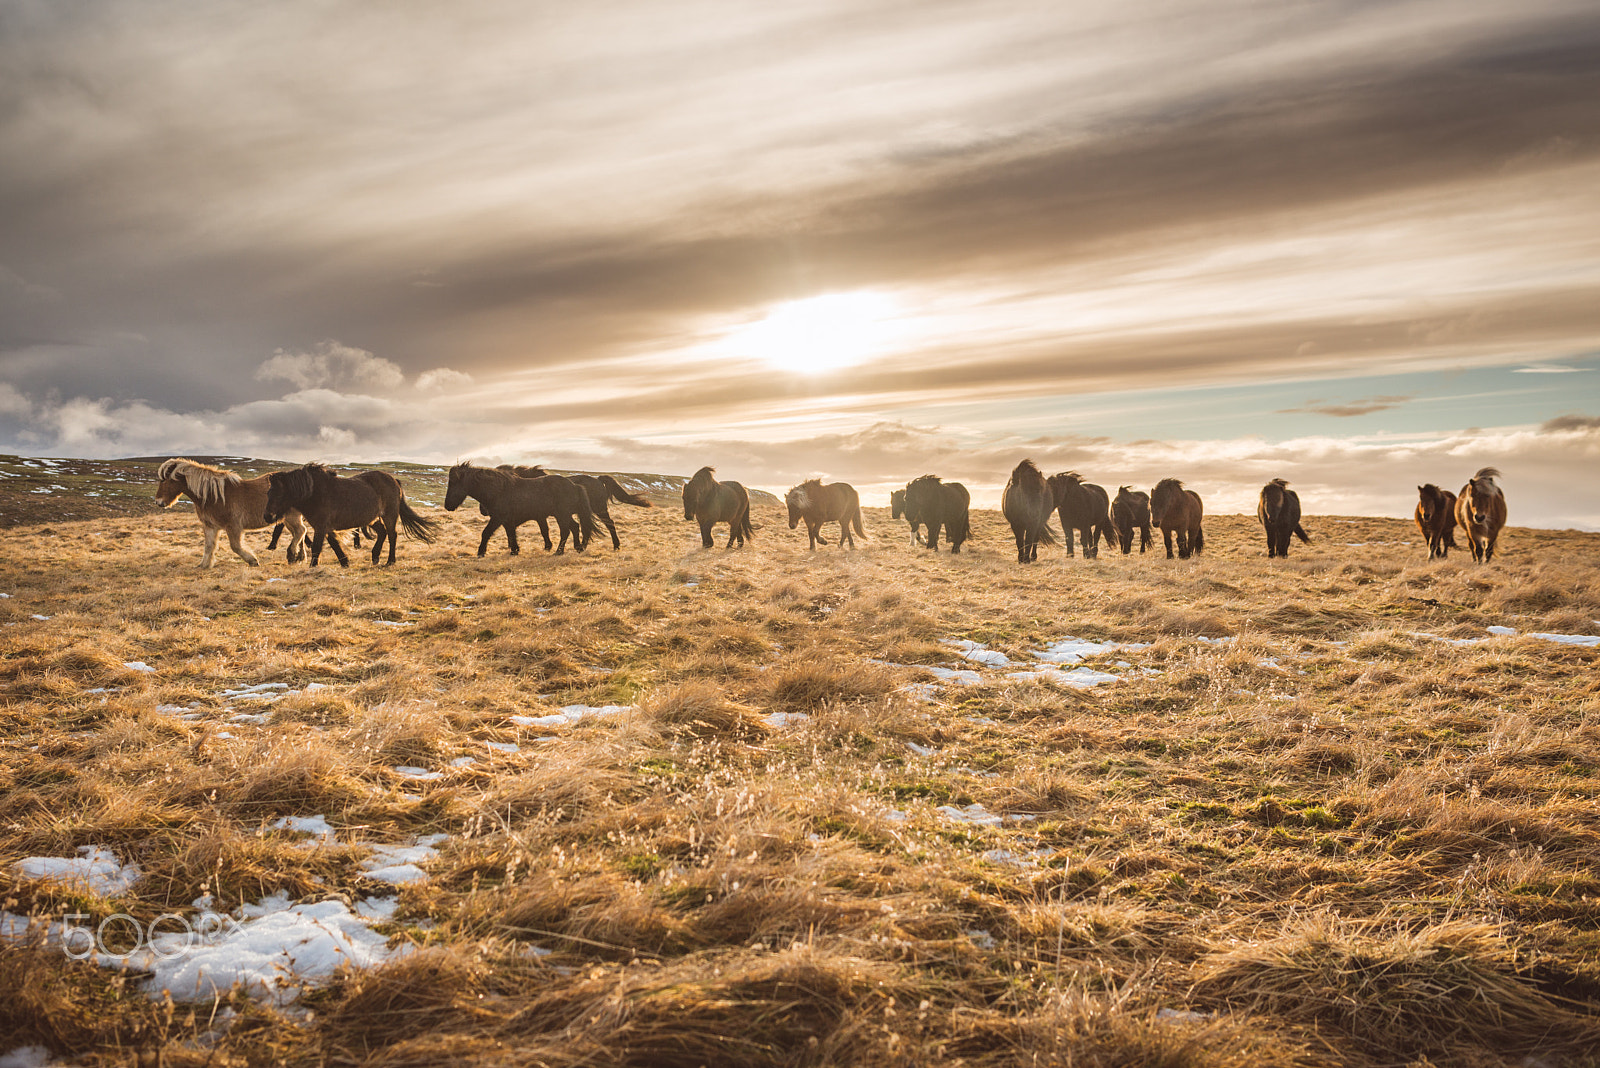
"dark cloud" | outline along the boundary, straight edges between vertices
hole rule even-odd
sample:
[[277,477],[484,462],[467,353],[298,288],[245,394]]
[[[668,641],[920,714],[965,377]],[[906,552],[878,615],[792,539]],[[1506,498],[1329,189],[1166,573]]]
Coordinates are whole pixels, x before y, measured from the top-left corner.
[[1394,409],[1413,399],[1410,395],[1396,396],[1376,396],[1344,404],[1332,403],[1320,400],[1307,400],[1303,406],[1279,409],[1277,414],[1305,413],[1326,415],[1341,418],[1356,417]]
[[1578,431],[1600,430],[1600,417],[1583,416],[1574,414],[1555,417],[1541,424],[1540,431],[1547,433],[1564,433]]

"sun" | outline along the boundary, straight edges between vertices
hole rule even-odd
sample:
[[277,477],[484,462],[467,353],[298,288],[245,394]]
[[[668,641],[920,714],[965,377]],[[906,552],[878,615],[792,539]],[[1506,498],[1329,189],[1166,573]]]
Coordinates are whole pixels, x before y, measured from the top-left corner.
[[815,373],[856,365],[886,349],[891,334],[893,303],[885,294],[864,291],[828,294],[786,302],[773,308],[765,318],[744,330],[738,338],[739,347],[748,354],[788,372]]

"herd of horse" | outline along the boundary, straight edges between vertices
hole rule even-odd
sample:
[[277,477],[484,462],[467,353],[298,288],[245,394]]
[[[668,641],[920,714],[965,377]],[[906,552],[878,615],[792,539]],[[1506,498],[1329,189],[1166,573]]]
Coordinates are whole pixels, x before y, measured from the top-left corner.
[[[438,526],[409,507],[396,476],[376,469],[341,475],[318,463],[250,478],[193,460],[173,458],[159,465],[157,500],[165,508],[186,496],[194,505],[206,536],[202,567],[212,566],[217,535],[224,532],[234,553],[254,567],[260,561],[242,542],[242,532],[276,525],[270,549],[288,532],[287,560],[316,565],[326,544],[343,567],[349,563],[338,536],[341,531],[367,532],[372,537],[371,560],[378,565],[387,542],[387,564],[394,564],[399,531],[425,542],[435,541]],[[1001,497],[1001,510],[1014,535],[1019,563],[1036,562],[1039,544],[1056,544],[1049,520],[1059,518],[1065,550],[1073,556],[1075,533],[1086,558],[1097,557],[1101,540],[1130,555],[1137,535],[1140,554],[1153,546],[1152,528],[1161,530],[1167,558],[1187,559],[1204,550],[1203,499],[1176,478],[1161,479],[1148,494],[1123,485],[1114,498],[1073,470],[1047,476],[1027,458],[1015,467]],[[582,552],[603,523],[616,550],[621,543],[608,506],[613,501],[643,508],[653,507],[648,498],[630,493],[610,475],[558,475],[537,466],[484,467],[461,461],[449,469],[444,509],[455,512],[470,496],[486,519],[477,552],[484,557],[494,534],[503,528],[511,555],[520,553],[517,528],[530,521],[538,523],[546,551],[552,548],[549,520],[558,524],[557,556],[570,544]],[[1460,524],[1476,561],[1491,561],[1507,512],[1497,469],[1484,467],[1455,495],[1431,483],[1420,487],[1414,519],[1428,545],[1429,559],[1446,558]],[[955,554],[970,537],[970,494],[964,485],[929,474],[890,494],[892,515],[909,523],[912,543],[937,551],[942,534]],[[838,523],[840,547],[855,547],[855,536],[866,538],[858,492],[849,484],[811,478],[790,489],[785,498],[791,531],[804,521],[811,550],[829,543],[822,525]],[[749,492],[740,482],[716,480],[714,468],[703,467],[683,485],[684,519],[698,523],[703,548],[713,547],[713,526],[728,524],[727,548],[742,547],[752,535]],[[1262,487],[1256,514],[1266,532],[1268,557],[1287,557],[1293,536],[1307,543],[1298,495],[1279,477]]]

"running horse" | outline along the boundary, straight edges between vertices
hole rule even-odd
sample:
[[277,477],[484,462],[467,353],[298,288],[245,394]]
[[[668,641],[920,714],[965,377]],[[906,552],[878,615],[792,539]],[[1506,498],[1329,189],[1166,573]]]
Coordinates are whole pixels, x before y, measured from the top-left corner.
[[1456,519],[1464,529],[1475,561],[1486,564],[1492,560],[1497,540],[1507,518],[1507,507],[1503,491],[1495,482],[1496,478],[1503,477],[1496,468],[1488,467],[1479,470],[1466,484],[1458,495],[1456,502]]
[[1198,494],[1185,488],[1180,480],[1169,478],[1157,483],[1151,494],[1151,523],[1162,530],[1168,560],[1174,557],[1174,533],[1177,541],[1177,557],[1186,559],[1204,549],[1204,538],[1202,529],[1203,503]]
[[791,530],[795,529],[803,518],[808,530],[810,550],[814,550],[818,543],[829,544],[819,532],[825,522],[838,522],[840,529],[839,547],[856,547],[851,530],[865,538],[858,492],[850,484],[841,482],[824,485],[819,478],[805,481],[789,490],[785,497]]
[[[609,510],[611,500],[641,508],[653,508],[652,502],[641,495],[631,494],[609,474],[598,475],[575,473],[564,477],[584,489],[588,498],[593,519],[598,524],[603,524],[609,532],[614,550],[620,549],[620,540]],[[500,465],[499,470],[508,470],[524,478],[544,477],[550,474],[542,465],[523,466]],[[545,548],[549,549],[551,544],[545,519],[538,516],[539,527],[544,536]]]
[[682,492],[685,520],[699,522],[703,548],[713,547],[712,528],[717,522],[726,522],[729,526],[729,537],[725,548],[733,548],[736,542],[742,548],[747,538],[754,537],[749,515],[750,509],[748,490],[741,484],[734,481],[719,482],[714,477],[714,467],[701,467],[684,486]]
[[1291,536],[1297,536],[1304,544],[1311,541],[1301,525],[1301,507],[1297,493],[1289,488],[1286,480],[1280,478],[1269,481],[1260,492],[1258,503],[1258,519],[1265,529],[1269,556],[1287,558]]
[[[160,507],[169,508],[185,495],[192,501],[204,532],[205,548],[200,567],[211,568],[218,532],[226,532],[231,550],[251,567],[259,566],[259,560],[242,542],[242,532],[271,526],[275,520],[267,518],[266,509],[269,487],[269,474],[247,479],[234,472],[184,458],[172,458],[163,462],[158,469],[156,498]],[[292,535],[287,555],[290,564],[304,558],[304,523],[300,512],[290,511],[283,516],[283,524]]]
[[1452,535],[1456,524],[1457,495],[1434,484],[1418,485],[1419,501],[1414,512],[1414,520],[1428,547],[1430,560],[1447,558],[1449,548],[1459,548]]
[[1002,512],[1012,528],[1018,551],[1018,563],[1036,562],[1038,543],[1054,544],[1054,539],[1047,524],[1055,508],[1055,495],[1044,475],[1030,459],[1024,459],[1014,470],[1002,494]]
[[403,525],[408,536],[428,543],[435,540],[436,524],[415,512],[404,499],[399,479],[383,471],[365,471],[358,477],[342,477],[317,462],[270,475],[265,511],[269,522],[293,510],[301,513],[313,529],[309,564],[316,567],[325,541],[332,549],[342,568],[350,565],[336,532],[372,524],[378,533],[371,547],[372,564],[379,564],[384,542],[388,542],[387,566],[395,563],[398,534]]
[[962,544],[970,538],[970,495],[965,486],[958,482],[944,483],[936,475],[923,475],[909,483],[903,491],[903,505],[908,521],[927,526],[926,546],[937,551],[941,527],[949,541],[952,553],[959,553]]
[[[482,532],[477,555],[483,557],[493,534],[503,526],[506,532],[510,555],[521,554],[516,529],[529,520],[537,520],[542,531],[547,531],[546,518],[555,518],[560,530],[560,542],[554,554],[563,555],[570,537],[576,550],[583,552],[595,532],[588,494],[582,486],[561,475],[545,475],[528,478],[500,468],[477,467],[468,462],[459,462],[450,469],[444,506],[447,511],[454,511],[470,496],[478,501],[480,510],[489,520]],[[546,532],[545,545],[550,548],[550,539]]]

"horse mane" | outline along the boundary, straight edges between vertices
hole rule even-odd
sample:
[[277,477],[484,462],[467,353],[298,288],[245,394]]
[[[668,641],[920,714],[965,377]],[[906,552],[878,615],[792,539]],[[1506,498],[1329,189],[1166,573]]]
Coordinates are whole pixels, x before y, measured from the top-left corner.
[[911,486],[920,485],[938,485],[942,482],[940,476],[930,474],[926,474],[913,480],[910,484]]
[[1271,479],[1268,484],[1276,486],[1280,488],[1288,488],[1289,483],[1286,479],[1280,478]]
[[1185,487],[1181,480],[1174,478],[1167,478],[1159,481],[1154,488],[1152,492],[1152,497],[1164,492],[1169,493],[1181,492]]
[[1019,476],[1036,478],[1045,482],[1045,476],[1030,457],[1020,462],[1013,471],[1011,477],[1013,481],[1019,481]]
[[163,462],[157,472],[158,480],[165,481],[176,476],[181,476],[189,491],[198,502],[206,503],[212,500],[222,501],[228,485],[243,482],[242,477],[232,471],[184,458],[173,458]]
[[803,480],[798,488],[813,487],[820,489],[822,485],[821,477],[815,477]]
[[1048,480],[1052,485],[1059,481],[1063,482],[1070,481],[1077,484],[1082,485],[1084,481],[1083,476],[1075,471],[1068,471],[1066,472],[1061,472],[1051,476]]
[[1479,470],[1476,474],[1470,481],[1475,482],[1482,480],[1493,482],[1493,480],[1503,476],[1499,470],[1493,467],[1486,467]]

